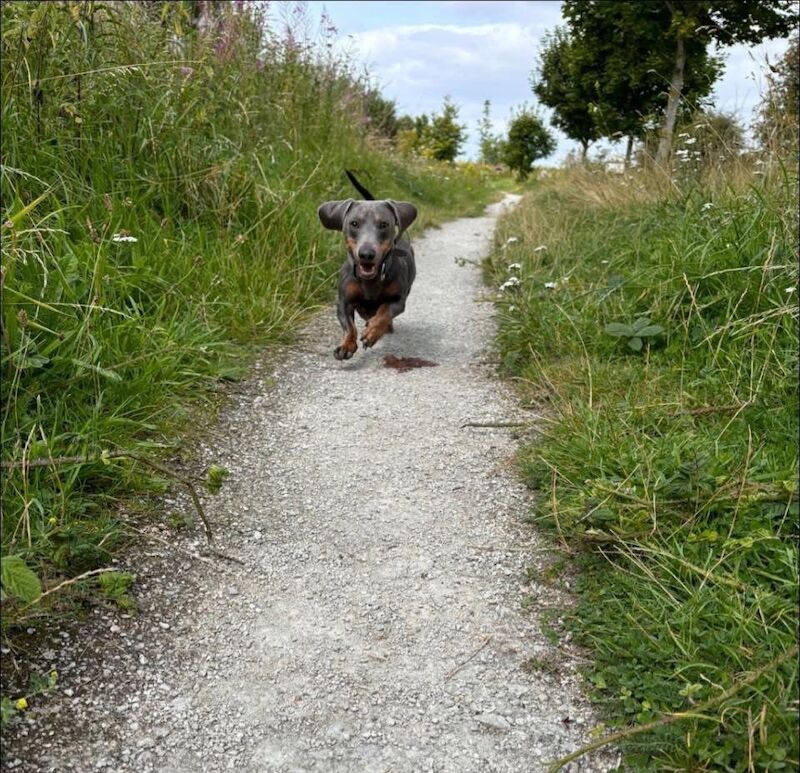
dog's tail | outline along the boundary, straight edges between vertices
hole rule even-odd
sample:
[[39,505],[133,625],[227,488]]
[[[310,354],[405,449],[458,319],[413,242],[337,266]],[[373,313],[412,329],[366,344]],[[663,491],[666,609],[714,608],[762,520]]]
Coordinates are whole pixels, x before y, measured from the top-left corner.
[[361,184],[350,170],[344,169],[345,173],[347,177],[356,190],[362,195],[365,200],[372,201],[376,200],[374,195],[361,185]]

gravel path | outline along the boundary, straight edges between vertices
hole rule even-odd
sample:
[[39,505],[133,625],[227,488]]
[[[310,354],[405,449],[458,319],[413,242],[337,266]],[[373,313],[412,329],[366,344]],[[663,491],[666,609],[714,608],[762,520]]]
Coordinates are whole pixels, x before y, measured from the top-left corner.
[[[476,302],[482,291],[476,263],[488,250],[496,216],[514,196],[479,218],[458,220],[415,240],[419,276],[394,334],[344,364],[331,357],[339,331],[332,311],[319,316],[301,333],[299,346],[260,364],[255,377],[240,389],[200,451],[203,459],[231,469],[221,494],[205,499],[221,550],[244,563],[190,558],[200,544],[161,532],[174,546],[158,543],[135,558],[141,615],[123,618],[95,609],[95,631],[107,644],[104,654],[89,658],[74,634],[62,632],[59,650],[42,654],[42,665],[59,664],[62,688],[43,716],[17,725],[3,768],[23,770],[204,771],[470,772],[546,770],[546,763],[584,744],[595,721],[580,693],[574,654],[548,642],[537,615],[565,601],[558,590],[530,579],[525,567],[545,565],[550,554],[521,520],[530,512],[530,496],[509,467],[515,444],[507,429],[460,428],[466,421],[506,421],[521,418],[519,409],[486,362],[493,337],[492,304]],[[401,373],[381,366],[386,353],[434,360],[439,365]],[[582,759],[572,770],[605,771],[614,765],[606,758]],[[173,511],[186,507],[182,499],[166,501]],[[552,667],[530,669],[531,659]]]

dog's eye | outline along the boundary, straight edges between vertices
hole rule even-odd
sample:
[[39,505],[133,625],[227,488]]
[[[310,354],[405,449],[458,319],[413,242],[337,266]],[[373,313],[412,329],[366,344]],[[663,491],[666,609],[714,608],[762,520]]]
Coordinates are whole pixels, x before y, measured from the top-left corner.
[[357,220],[354,220],[350,221],[350,226],[353,228],[357,228],[359,227],[359,223]]
[[378,226],[380,230],[388,229],[390,224],[389,223],[385,221],[381,221]]

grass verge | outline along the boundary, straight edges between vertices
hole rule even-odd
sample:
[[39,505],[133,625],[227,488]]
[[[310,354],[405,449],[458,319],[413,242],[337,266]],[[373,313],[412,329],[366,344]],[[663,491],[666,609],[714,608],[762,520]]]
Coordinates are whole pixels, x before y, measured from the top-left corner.
[[623,732],[616,738],[632,770],[790,770],[798,767],[798,694],[796,645],[798,624],[797,179],[776,162],[764,174],[742,166],[714,179],[691,176],[671,181],[650,179],[643,173],[619,177],[584,169],[562,171],[536,186],[499,225],[496,249],[486,268],[488,279],[499,288],[499,344],[503,371],[516,379],[523,400],[547,407],[548,418],[540,437],[520,454],[521,474],[540,492],[535,516],[579,562],[582,572],[570,625],[595,658],[587,678],[609,726]]

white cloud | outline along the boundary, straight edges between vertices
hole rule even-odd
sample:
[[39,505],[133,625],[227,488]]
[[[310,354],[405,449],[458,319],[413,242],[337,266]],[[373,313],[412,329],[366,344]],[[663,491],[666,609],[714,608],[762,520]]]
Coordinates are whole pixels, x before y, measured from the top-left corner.
[[528,81],[541,33],[532,26],[506,22],[470,25],[448,24],[421,24],[369,30],[348,36],[354,47],[387,96],[397,101],[400,112],[416,115],[439,110],[446,94],[461,107],[460,119],[467,124],[470,137],[468,149],[473,152],[477,148],[476,123],[480,116],[484,99],[490,99],[496,131],[503,132],[511,108],[533,98]]
[[[415,115],[439,111],[446,94],[460,107],[460,119],[468,129],[467,155],[477,152],[477,124],[485,98],[491,100],[493,125],[498,134],[505,132],[510,111],[524,103],[536,103],[529,81],[543,33],[562,23],[560,2],[506,2],[475,0],[453,0],[449,2],[402,3],[330,3],[328,9],[336,24],[340,15],[346,20],[340,30],[342,43],[367,68],[386,97],[396,100],[399,113]],[[735,46],[724,50],[727,61],[725,73],[713,91],[718,108],[737,113],[744,123],[750,123],[764,85],[763,68],[765,52],[773,62],[786,48],[786,41],[770,41],[758,47]],[[551,161],[561,160],[576,144],[554,130],[559,146]]]

